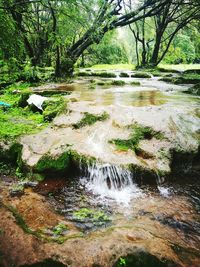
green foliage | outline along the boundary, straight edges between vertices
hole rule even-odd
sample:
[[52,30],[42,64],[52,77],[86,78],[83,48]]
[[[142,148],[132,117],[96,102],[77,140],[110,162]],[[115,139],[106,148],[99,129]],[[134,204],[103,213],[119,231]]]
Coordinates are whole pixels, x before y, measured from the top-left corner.
[[194,45],[191,40],[189,36],[181,34],[178,34],[175,38],[172,45],[170,47],[166,57],[165,58],[164,62],[173,64],[182,63],[190,63],[194,61],[196,55],[195,54],[195,49]]
[[81,120],[81,121],[75,124],[73,124],[73,128],[76,129],[78,129],[88,125],[91,125],[97,122],[98,121],[103,121],[108,119],[109,118],[109,114],[105,112],[100,115],[96,115],[92,114],[86,112],[85,114],[84,112],[84,116]]
[[114,139],[109,141],[109,143],[116,145],[117,149],[122,151],[126,151],[129,149],[130,149],[137,153],[139,150],[139,142],[142,140],[147,139],[151,139],[154,137],[157,139],[161,140],[165,138],[164,137],[162,133],[154,131],[152,128],[148,127],[144,127],[136,124],[137,125],[131,126],[131,128],[132,132],[130,138],[126,140],[122,139]]
[[88,51],[88,54],[84,57],[86,57],[85,60],[87,65],[100,64],[111,64],[124,63],[128,63],[128,59],[124,45],[117,37],[118,37],[117,33],[113,31],[106,34],[100,43],[92,45]]

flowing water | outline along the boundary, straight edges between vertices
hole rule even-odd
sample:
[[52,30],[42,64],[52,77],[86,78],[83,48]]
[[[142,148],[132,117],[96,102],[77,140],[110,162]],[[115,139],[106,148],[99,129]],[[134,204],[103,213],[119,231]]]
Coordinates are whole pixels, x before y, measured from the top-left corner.
[[88,191],[93,193],[93,194],[97,195],[99,200],[104,202],[107,201],[115,201],[119,204],[126,206],[128,206],[132,198],[142,197],[142,192],[136,185],[133,181],[133,176],[131,171],[121,168],[121,167],[109,164],[102,164],[94,163],[93,165],[88,165],[85,177],[81,179],[82,183]]
[[[126,166],[130,163],[133,157],[130,151],[121,154],[110,149],[108,141],[115,137],[115,133],[125,140],[130,134],[123,129],[123,134],[117,123],[127,125],[138,119],[144,123],[151,124],[161,130],[167,113],[171,123],[171,116],[180,109],[193,115],[199,104],[200,99],[177,92],[185,87],[159,82],[157,78],[147,79],[139,79],[141,86],[132,86],[128,84],[122,87],[116,86],[103,88],[98,86],[94,89],[88,89],[89,80],[85,79],[68,89],[73,93],[68,98],[76,100],[70,103],[71,115],[74,111],[74,119],[78,112],[82,113],[97,110],[101,112],[105,109],[109,114],[111,119],[102,123],[97,123],[88,130],[81,129],[76,133],[79,139],[74,138],[75,148],[84,148],[79,151],[101,160],[94,163],[80,164],[80,172],[75,175],[66,175],[60,179],[60,183],[56,184],[53,178],[40,183],[36,190],[45,195],[54,208],[68,220],[72,221],[77,227],[86,232],[94,231],[100,228],[110,226],[130,228],[134,231],[145,231],[145,240],[151,235],[160,236],[160,240],[165,238],[174,245],[174,236],[179,239],[180,243],[195,250],[199,248],[200,224],[199,220],[200,206],[200,187],[198,176],[189,174],[182,177],[178,174],[165,180],[162,176],[157,175],[152,183],[143,183],[143,177],[138,179]],[[188,129],[193,129],[198,126],[197,118],[190,116],[188,121],[182,120],[177,124],[180,129],[186,129],[183,135],[191,140],[191,136]],[[101,213],[102,220],[98,221],[91,215],[90,210]],[[63,121],[56,120],[55,126],[65,125]],[[184,137],[180,130],[180,140]],[[84,137],[84,142],[80,137],[82,133]],[[70,125],[67,120],[66,126]],[[133,80],[128,77],[129,82]],[[152,113],[149,119],[148,114]],[[113,121],[117,122],[114,126]]]

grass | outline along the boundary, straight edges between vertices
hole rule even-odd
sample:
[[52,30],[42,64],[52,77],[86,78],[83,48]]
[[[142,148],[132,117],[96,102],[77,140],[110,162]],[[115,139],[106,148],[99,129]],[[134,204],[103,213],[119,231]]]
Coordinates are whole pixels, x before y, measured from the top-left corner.
[[176,70],[183,71],[191,69],[200,69],[200,64],[175,64],[177,65],[173,64],[159,64],[159,66],[157,66],[168,70],[173,69],[171,70]]
[[98,65],[94,65],[91,67],[89,68],[92,70],[133,70],[135,69],[135,65],[131,64],[100,64]]
[[43,129],[47,124],[43,122],[43,117],[44,116],[39,113],[34,113],[31,111],[27,109],[25,110],[21,108],[13,107],[6,110],[4,110],[0,108],[0,139],[10,139],[15,138],[21,135],[35,133],[39,130]]
[[83,118],[80,120],[81,121],[77,123],[72,125],[74,129],[79,129],[83,127],[88,125],[92,125],[98,121],[103,121],[108,119],[109,118],[109,114],[105,112],[100,115],[96,115],[85,112]]
[[43,115],[38,112],[34,112],[27,106],[26,100],[30,93],[29,86],[31,84],[25,83],[23,84],[16,84],[12,85],[6,89],[2,95],[0,95],[0,101],[7,103],[12,106],[9,108],[0,107],[0,139],[9,139],[15,138],[21,135],[28,134],[36,133],[37,131],[41,130],[48,125],[48,122],[52,120],[56,115],[66,109],[66,101],[61,97],[55,97],[51,100],[45,102]]

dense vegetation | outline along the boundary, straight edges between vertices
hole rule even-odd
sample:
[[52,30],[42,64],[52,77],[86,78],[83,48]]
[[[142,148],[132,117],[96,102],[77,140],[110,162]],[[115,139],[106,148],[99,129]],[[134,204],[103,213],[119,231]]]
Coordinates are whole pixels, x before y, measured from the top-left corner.
[[84,66],[102,63],[135,63],[139,66],[155,66],[162,61],[170,63],[182,63],[199,62],[200,45],[199,36],[199,20],[200,6],[199,1],[187,0],[142,0],[138,1],[130,0],[126,1],[118,0],[83,0],[0,0],[0,60],[1,84],[5,84],[20,80],[34,82],[72,75],[75,65]]

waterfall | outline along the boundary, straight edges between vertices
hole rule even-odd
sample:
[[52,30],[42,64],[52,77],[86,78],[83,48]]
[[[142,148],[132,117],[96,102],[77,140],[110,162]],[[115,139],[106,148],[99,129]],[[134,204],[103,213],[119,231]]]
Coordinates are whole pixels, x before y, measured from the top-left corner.
[[92,165],[88,165],[85,172],[85,176],[82,180],[87,190],[98,196],[99,199],[106,201],[115,201],[120,204],[128,205],[131,199],[142,196],[141,190],[133,183],[133,176],[130,171],[119,166],[108,164],[93,163]]

